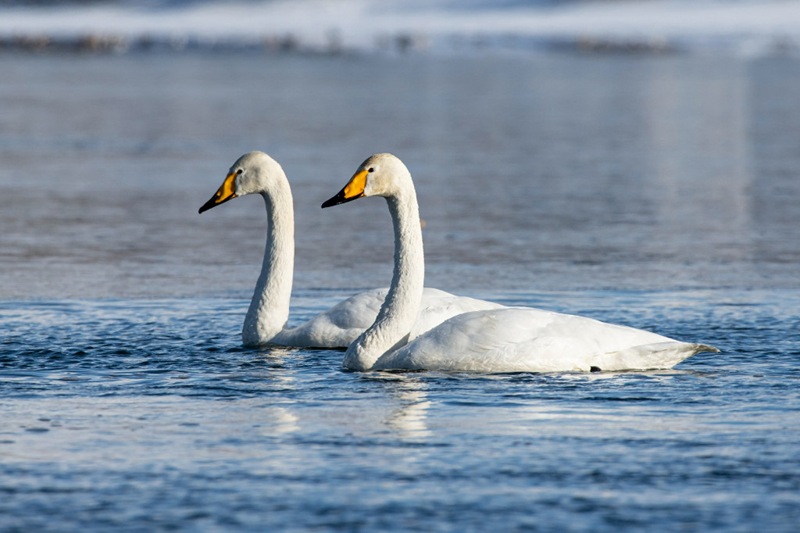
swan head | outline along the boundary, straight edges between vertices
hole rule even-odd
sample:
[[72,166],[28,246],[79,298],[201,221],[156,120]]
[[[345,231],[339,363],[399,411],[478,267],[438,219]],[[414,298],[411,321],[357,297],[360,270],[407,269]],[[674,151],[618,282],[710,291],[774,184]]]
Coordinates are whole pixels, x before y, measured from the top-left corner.
[[249,194],[267,192],[273,189],[279,181],[285,181],[285,175],[280,165],[267,154],[259,151],[254,151],[243,155],[231,166],[225,179],[214,195],[204,205],[199,208],[199,214],[232,199]]
[[409,171],[400,159],[390,153],[379,153],[371,156],[362,163],[348,182],[339,193],[322,204],[322,208],[338,205],[363,197],[377,196],[390,197],[396,196],[413,186]]

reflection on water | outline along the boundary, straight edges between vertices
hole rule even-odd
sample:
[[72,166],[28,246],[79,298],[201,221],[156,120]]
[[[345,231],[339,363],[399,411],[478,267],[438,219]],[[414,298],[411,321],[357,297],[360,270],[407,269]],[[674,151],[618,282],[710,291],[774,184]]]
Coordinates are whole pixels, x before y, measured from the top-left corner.
[[797,102],[791,90],[800,80],[800,65],[789,58],[754,61],[696,58],[473,57],[343,58],[262,57],[246,55],[227,57],[32,57],[10,55],[0,58],[8,81],[0,87],[5,112],[0,119],[0,181],[9,204],[0,214],[3,230],[4,298],[247,295],[255,280],[263,246],[265,218],[260,200],[246,197],[200,217],[195,213],[239,154],[258,147],[282,161],[294,188],[297,223],[296,281],[299,288],[352,288],[385,285],[389,279],[392,243],[389,218],[379,200],[335,210],[319,210],[319,203],[339,189],[360,160],[373,151],[394,150],[415,174],[424,219],[429,285],[454,290],[553,290],[578,288],[795,287],[798,252],[798,189]]
[[427,426],[426,420],[432,404],[427,398],[425,391],[426,387],[423,381],[414,379],[413,375],[408,377],[400,375],[400,379],[392,382],[393,387],[391,393],[400,405],[390,413],[385,423],[402,439],[424,439],[431,436],[431,432]]
[[[548,528],[619,531],[623,517],[637,530],[643,525],[732,529],[741,524],[778,531],[796,523],[800,478],[794,459],[800,432],[798,291],[720,291],[684,292],[572,292],[495,294],[508,303],[580,309],[597,318],[665,330],[676,337],[701,337],[722,347],[723,353],[693,357],[673,371],[617,374],[483,375],[427,373],[357,373],[341,371],[341,350],[241,349],[239,331],[247,300],[90,301],[55,303],[4,302],[0,316],[9,335],[1,340],[0,492],[0,527],[12,522],[26,530],[46,530],[54,519],[65,529],[95,529],[101,523],[139,529],[225,526],[229,529],[259,530],[294,523],[298,529],[353,530],[353,524],[384,530],[407,530],[431,521],[462,529],[483,529],[489,524],[510,530],[532,522]],[[330,292],[307,292],[294,301],[297,315],[303,318],[326,306]]]
[[650,95],[641,103],[650,110],[647,133],[651,137],[653,172],[654,197],[661,199],[654,206],[656,238],[650,242],[653,253],[676,254],[676,247],[686,248],[685,253],[689,254],[713,248],[717,257],[726,263],[750,262],[752,255],[754,231],[751,214],[752,170],[750,127],[751,100],[747,65],[743,63],[718,64],[710,62],[693,67],[703,69],[703,76],[689,80],[683,79],[680,68],[661,69],[648,80]]
[[[799,63],[789,59],[750,61],[679,57],[263,57],[259,55],[71,57],[1,55],[0,184],[5,202],[0,215],[0,529],[27,531],[113,529],[334,530],[547,530],[610,531],[659,529],[792,531],[799,521],[800,359],[797,277],[800,246]],[[454,292],[584,315],[717,345],[723,353],[697,355],[668,372],[572,375],[361,374],[341,371],[342,351],[240,347],[241,326],[263,253],[265,215],[259,198],[240,199],[200,217],[196,209],[213,193],[233,159],[254,147],[272,152],[288,172],[296,200],[297,248],[292,323],[328,308],[351,290],[388,284],[392,253],[390,220],[379,200],[332,210],[319,210],[370,151],[394,150],[415,174],[426,230],[427,284]]]

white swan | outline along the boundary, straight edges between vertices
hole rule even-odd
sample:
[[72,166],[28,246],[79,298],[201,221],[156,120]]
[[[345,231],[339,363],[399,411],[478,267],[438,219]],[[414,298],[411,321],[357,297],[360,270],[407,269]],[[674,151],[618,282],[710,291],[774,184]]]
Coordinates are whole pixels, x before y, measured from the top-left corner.
[[[289,184],[282,167],[266,153],[255,151],[242,156],[233,164],[222,184],[212,198],[199,209],[201,213],[234,198],[255,193],[261,194],[265,202],[268,218],[267,239],[261,272],[243,325],[242,338],[245,347],[272,344],[298,347],[345,348],[373,323],[389,289],[375,289],[359,293],[337,304],[329,310],[294,328],[286,328],[289,314],[294,258],[294,225],[293,200]],[[452,316],[471,310],[501,307],[496,304],[475,299],[455,296],[447,292],[434,289],[425,289],[423,306],[415,328],[415,335],[424,332]]]
[[415,321],[423,290],[424,260],[416,194],[410,174],[404,164],[392,154],[376,154],[364,161],[342,191],[321,205],[327,207],[363,197],[385,196],[393,221],[395,238],[395,264],[391,287],[374,323],[348,347],[344,360],[344,367],[357,371],[378,370],[429,370],[483,372],[521,372],[608,371],[666,369],[699,352],[719,350],[706,345],[681,342],[653,333],[629,327],[604,323],[593,319],[530,308],[502,308],[469,312],[453,317],[407,343],[406,339]]

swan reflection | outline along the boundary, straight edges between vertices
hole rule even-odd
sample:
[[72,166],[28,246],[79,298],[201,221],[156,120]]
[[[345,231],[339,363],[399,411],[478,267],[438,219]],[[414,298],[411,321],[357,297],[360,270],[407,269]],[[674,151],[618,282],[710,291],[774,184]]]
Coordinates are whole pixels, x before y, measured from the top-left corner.
[[398,380],[392,382],[392,394],[397,401],[399,405],[390,412],[385,422],[388,427],[400,437],[404,439],[424,439],[433,435],[427,425],[427,420],[432,403],[427,396],[426,384],[416,379],[401,376]]

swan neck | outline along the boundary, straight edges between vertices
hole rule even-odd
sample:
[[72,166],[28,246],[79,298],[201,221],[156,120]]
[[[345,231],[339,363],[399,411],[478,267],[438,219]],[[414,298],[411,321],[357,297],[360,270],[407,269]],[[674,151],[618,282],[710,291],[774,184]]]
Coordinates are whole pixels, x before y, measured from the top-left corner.
[[393,277],[389,291],[374,324],[363,333],[348,349],[345,355],[344,366],[350,369],[363,371],[371,369],[382,355],[390,353],[405,343],[418,315],[423,293],[424,279],[424,251],[418,205],[415,192],[412,186],[402,194],[386,198],[393,223],[395,244]]
[[243,343],[247,346],[261,345],[270,342],[285,326],[288,320],[292,285],[294,254],[294,235],[293,200],[288,182],[284,180],[279,185],[261,193],[265,203],[268,219],[266,242],[261,270],[245,320],[242,333]]

